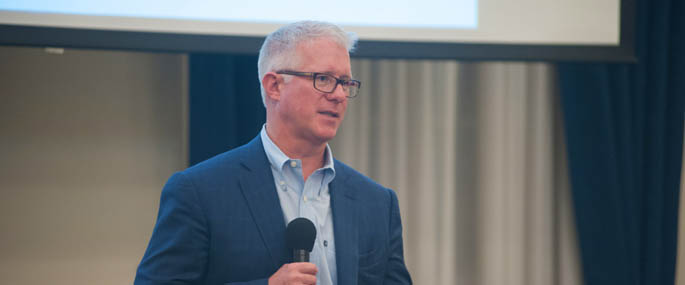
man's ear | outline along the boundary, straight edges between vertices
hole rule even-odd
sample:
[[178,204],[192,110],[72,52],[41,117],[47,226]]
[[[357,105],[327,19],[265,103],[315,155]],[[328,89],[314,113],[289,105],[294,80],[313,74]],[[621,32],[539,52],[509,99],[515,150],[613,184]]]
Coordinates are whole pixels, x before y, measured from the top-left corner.
[[264,76],[262,80],[262,86],[266,96],[271,100],[275,100],[276,101],[280,100],[280,89],[282,81],[282,77],[277,74],[273,72],[267,72]]

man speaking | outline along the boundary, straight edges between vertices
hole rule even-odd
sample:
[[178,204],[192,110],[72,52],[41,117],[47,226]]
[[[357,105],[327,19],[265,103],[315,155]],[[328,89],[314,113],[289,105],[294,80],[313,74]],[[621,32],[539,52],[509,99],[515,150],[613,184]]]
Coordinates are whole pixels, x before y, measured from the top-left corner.
[[[357,40],[334,24],[306,21],[287,25],[268,35],[260,51],[258,66],[263,101],[266,108],[267,120],[259,135],[246,145],[219,155],[173,175],[163,189],[157,221],[148,247],[138,268],[135,284],[408,284],[412,283],[404,262],[402,232],[397,197],[393,191],[378,184],[335,159],[327,142],[333,139],[344,117],[348,101],[359,93],[361,83],[352,78],[349,54]],[[311,253],[305,252],[310,262],[294,257],[286,241],[286,226],[295,219],[313,224]],[[289,227],[287,233],[294,232],[296,237],[301,230]]]

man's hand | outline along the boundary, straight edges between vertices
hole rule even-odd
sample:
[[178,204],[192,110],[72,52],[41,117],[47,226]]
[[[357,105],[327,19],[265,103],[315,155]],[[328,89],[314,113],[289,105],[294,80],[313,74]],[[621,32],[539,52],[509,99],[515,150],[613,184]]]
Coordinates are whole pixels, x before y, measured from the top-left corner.
[[283,265],[280,269],[269,278],[268,283],[270,285],[312,285],[316,284],[316,274],[318,270],[315,264],[307,262],[299,262],[297,263],[291,263]]

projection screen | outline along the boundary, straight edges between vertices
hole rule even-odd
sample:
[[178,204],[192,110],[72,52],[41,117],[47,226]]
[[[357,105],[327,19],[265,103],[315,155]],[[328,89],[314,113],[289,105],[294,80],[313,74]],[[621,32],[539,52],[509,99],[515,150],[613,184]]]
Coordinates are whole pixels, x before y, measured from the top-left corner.
[[630,61],[634,59],[633,44],[634,0],[514,0],[472,0],[372,1],[350,0],[343,2],[302,0],[296,1],[224,1],[214,0],[192,1],[173,0],[96,2],[82,0],[60,1],[25,0],[0,2],[0,45],[19,45],[100,48],[192,52],[213,52],[251,54],[256,53],[264,36],[285,23],[306,19],[334,22],[357,34],[361,41],[356,57],[489,59]]

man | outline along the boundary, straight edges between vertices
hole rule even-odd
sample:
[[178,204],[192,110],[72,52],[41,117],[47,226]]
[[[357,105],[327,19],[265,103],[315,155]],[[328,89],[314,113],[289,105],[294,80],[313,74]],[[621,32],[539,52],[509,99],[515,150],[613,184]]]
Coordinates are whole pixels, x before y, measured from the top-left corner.
[[[217,156],[172,176],[163,190],[157,222],[147,250],[137,272],[135,284],[410,284],[411,280],[404,263],[401,225],[397,199],[393,191],[385,188],[333,158],[327,142],[333,138],[344,117],[349,97],[356,96],[361,83],[352,79],[349,54],[356,40],[336,26],[328,23],[305,21],[284,26],[267,37],[260,51],[259,73],[267,120],[260,134],[246,145]],[[286,224],[297,217],[305,217],[314,222],[317,234],[310,262],[293,262],[292,252],[285,245]]]

